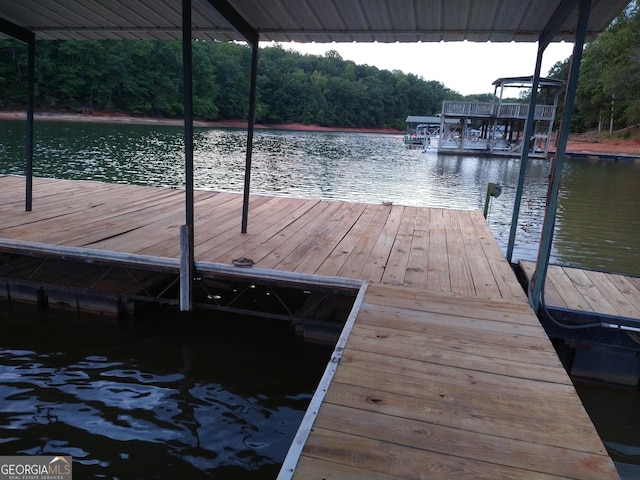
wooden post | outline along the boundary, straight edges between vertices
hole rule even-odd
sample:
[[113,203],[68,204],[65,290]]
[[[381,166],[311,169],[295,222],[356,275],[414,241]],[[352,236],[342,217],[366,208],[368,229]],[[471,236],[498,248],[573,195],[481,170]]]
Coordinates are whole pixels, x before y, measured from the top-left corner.
[[193,229],[192,225],[182,225],[180,228],[180,249],[181,253],[180,262],[180,311],[192,311],[194,307],[193,282],[195,270],[194,265],[193,242]]

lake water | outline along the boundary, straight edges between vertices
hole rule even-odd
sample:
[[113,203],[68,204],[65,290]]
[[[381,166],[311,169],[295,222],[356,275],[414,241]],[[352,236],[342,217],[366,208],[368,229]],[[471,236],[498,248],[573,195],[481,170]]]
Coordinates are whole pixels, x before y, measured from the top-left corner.
[[[233,339],[233,330],[196,321],[190,323],[192,338],[182,333],[177,340],[170,319],[152,327],[147,323],[130,330],[71,328],[58,318],[42,324],[30,314],[3,311],[0,355],[3,383],[10,379],[0,398],[0,453],[43,453],[55,450],[74,455],[88,477],[125,478],[130,471],[143,478],[145,469],[162,479],[218,475],[269,478],[276,471],[323,369],[300,351],[277,338]],[[503,185],[502,195],[491,202],[487,221],[500,245],[506,250],[519,167],[518,159],[465,156],[439,156],[435,152],[405,149],[401,136],[388,135],[273,131],[257,131],[254,143],[252,192],[273,195],[482,210],[489,181]],[[609,162],[567,161],[563,175],[552,261],[577,266],[640,275],[640,165]],[[184,186],[182,131],[180,127],[37,122],[34,175],[158,186]],[[195,132],[195,188],[239,192],[243,191],[246,134],[242,130],[197,128]],[[579,389],[586,399],[598,399],[591,411],[613,457],[624,467],[640,463],[640,423],[635,415],[624,439],[606,433],[612,420],[607,411],[618,409],[620,394],[637,410],[640,400],[637,389],[599,389],[594,393],[586,386]],[[519,222],[514,260],[536,258],[549,172],[547,160],[530,161]],[[0,173],[24,174],[24,122],[0,122]],[[275,356],[275,365],[262,369],[261,359]],[[33,332],[42,328],[49,342],[38,341]],[[310,377],[298,380],[303,370],[310,370]],[[627,479],[639,472],[633,466]],[[294,385],[283,386],[293,375]],[[152,470],[166,464],[170,470]],[[102,341],[91,341],[92,333]]]

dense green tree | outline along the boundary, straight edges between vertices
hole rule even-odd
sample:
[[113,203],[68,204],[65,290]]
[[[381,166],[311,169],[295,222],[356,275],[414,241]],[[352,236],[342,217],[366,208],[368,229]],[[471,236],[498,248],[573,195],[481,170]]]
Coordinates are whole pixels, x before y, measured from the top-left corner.
[[[298,122],[328,126],[404,128],[404,120],[409,115],[438,113],[444,99],[461,97],[438,82],[427,81],[414,75],[388,71],[343,60],[337,52],[331,51],[322,56],[306,55],[274,46],[260,49],[257,84],[258,88],[256,121],[270,123]],[[36,101],[38,109],[65,111],[98,111],[170,117],[178,117],[183,114],[182,51],[180,42],[132,41],[42,41],[36,45]],[[195,116],[205,119],[247,119],[251,49],[244,44],[197,41],[193,45],[193,107]],[[0,109],[24,108],[26,89],[26,47],[14,41],[0,41]]]
[[584,51],[576,100],[576,107],[580,113],[581,124],[577,128],[602,128],[612,122],[617,128],[640,122],[640,9],[637,2],[632,2],[598,38],[586,46]]

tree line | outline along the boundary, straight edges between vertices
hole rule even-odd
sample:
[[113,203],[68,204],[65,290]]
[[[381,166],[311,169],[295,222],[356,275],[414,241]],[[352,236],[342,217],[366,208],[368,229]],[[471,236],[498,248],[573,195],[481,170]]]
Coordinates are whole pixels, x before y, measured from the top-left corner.
[[[587,44],[584,49],[575,101],[575,108],[572,118],[571,130],[577,132],[592,130],[602,131],[619,130],[632,126],[637,126],[640,121],[640,7],[637,1],[633,1],[627,7],[598,38]],[[554,65],[548,75],[553,78],[567,79],[570,62],[569,58]]]
[[[389,127],[404,129],[407,115],[432,115],[440,112],[442,100],[463,98],[439,82],[396,71],[392,72],[344,60],[334,50],[322,56],[303,54],[276,46],[260,48],[258,67],[256,121],[262,123],[285,123],[296,122],[329,126],[377,128]],[[36,43],[36,109],[50,111],[94,111],[163,117],[179,117],[183,115],[182,85],[182,47],[179,41],[42,41]],[[206,120],[246,119],[248,115],[251,49],[244,44],[197,40],[193,45],[193,107],[195,117]],[[0,109],[24,109],[26,98],[27,53],[25,46],[12,40],[0,41]]]
[[[303,54],[277,46],[260,48],[258,69],[256,121],[262,123],[293,123],[318,124],[324,126],[403,129],[407,115],[433,115],[439,113],[444,100],[471,100],[492,101],[493,95],[461,96],[441,83],[398,71],[388,71],[343,60],[337,52],[331,51],[322,56]],[[93,111],[162,117],[181,117],[183,113],[182,86],[182,47],[179,41],[39,41],[36,46],[36,109],[47,111]],[[597,39],[587,44],[584,50],[571,130],[579,132],[591,129],[622,128],[640,123],[640,6],[634,0]],[[247,120],[248,114],[251,49],[244,44],[197,40],[193,45],[193,106],[195,117],[206,120]],[[24,109],[26,101],[27,47],[13,40],[1,40],[0,45],[0,110]],[[567,79],[570,58],[553,66],[548,77]]]

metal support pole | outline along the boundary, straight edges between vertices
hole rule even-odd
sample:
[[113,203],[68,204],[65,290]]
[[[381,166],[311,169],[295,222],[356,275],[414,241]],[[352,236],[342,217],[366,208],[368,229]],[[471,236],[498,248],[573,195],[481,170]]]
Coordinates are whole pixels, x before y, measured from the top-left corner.
[[186,225],[181,226],[180,231],[181,264],[180,273],[180,311],[193,311],[194,303],[193,293],[194,263],[194,196],[193,167],[193,139],[192,54],[191,23],[191,0],[182,0],[183,62],[184,114],[185,173],[185,209]]
[[243,204],[242,218],[241,233],[247,233],[250,188],[251,170],[252,154],[254,130],[256,103],[257,73],[258,63],[258,38],[252,45],[252,58],[251,69],[250,90],[249,113],[248,123],[247,144],[245,172]]
[[525,127],[524,137],[522,141],[522,149],[520,163],[520,168],[514,204],[506,255],[507,260],[511,263],[513,254],[514,247],[523,190],[529,154],[529,140],[532,134],[535,121],[535,107],[537,103],[538,91],[544,47],[539,45],[534,75],[533,78],[531,94]]
[[591,6],[591,0],[579,0],[579,10],[575,41],[566,90],[563,114],[559,135],[559,140],[555,157],[552,161],[545,213],[535,272],[532,279],[533,286],[530,297],[530,302],[533,308],[537,312],[540,306],[542,293],[544,288],[550,255],[556,217],[558,195],[568,136],[571,116],[572,116],[580,66],[587,27]]
[[27,89],[27,108],[26,143],[26,163],[25,167],[26,187],[26,192],[25,211],[32,211],[33,171],[34,135],[34,116],[35,76],[35,34],[28,43]]

